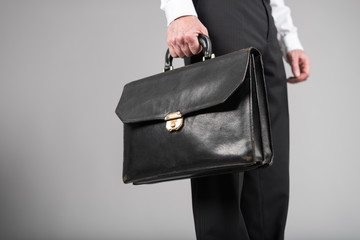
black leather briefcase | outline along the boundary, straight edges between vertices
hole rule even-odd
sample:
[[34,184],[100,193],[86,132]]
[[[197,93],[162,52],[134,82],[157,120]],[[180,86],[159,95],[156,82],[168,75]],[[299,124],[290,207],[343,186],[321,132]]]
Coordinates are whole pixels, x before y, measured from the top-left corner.
[[211,43],[207,36],[200,35],[199,40],[205,51],[205,61],[189,65],[170,71],[172,59],[167,51],[166,57],[165,72],[128,83],[124,87],[120,101],[116,109],[116,113],[124,124],[123,182],[128,183],[139,184],[152,183],[187,178],[191,178],[237,171],[245,171],[272,164],[273,154],[266,89],[261,54],[257,49],[253,48],[244,49],[211,59],[212,54]]

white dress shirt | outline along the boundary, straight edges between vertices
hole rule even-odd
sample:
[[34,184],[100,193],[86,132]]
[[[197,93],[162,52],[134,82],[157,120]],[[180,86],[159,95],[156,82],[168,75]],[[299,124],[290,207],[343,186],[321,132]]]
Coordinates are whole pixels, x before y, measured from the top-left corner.
[[[292,20],[290,8],[284,4],[284,0],[270,0],[270,4],[272,8],[272,14],[278,33],[277,37],[282,51],[285,58],[287,52],[297,49],[303,50],[303,48],[298,37],[297,29],[294,25]],[[192,0],[161,0],[161,4],[160,8],[165,11],[167,22],[167,26],[174,20],[179,17],[187,15],[192,15],[197,16]]]

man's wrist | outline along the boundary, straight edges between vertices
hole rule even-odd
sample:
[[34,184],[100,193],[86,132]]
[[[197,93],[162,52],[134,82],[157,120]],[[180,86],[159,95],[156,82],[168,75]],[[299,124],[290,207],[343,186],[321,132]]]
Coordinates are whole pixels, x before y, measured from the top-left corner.
[[176,20],[180,19],[184,17],[192,17],[197,18],[197,16],[193,15],[184,15],[180,16],[176,18],[169,23],[170,24]]

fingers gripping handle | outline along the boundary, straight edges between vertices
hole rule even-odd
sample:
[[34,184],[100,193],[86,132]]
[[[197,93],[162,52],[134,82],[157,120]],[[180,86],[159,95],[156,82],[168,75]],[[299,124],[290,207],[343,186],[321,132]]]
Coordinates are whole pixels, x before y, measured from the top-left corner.
[[[212,51],[212,45],[209,37],[203,34],[199,34],[198,39],[199,42],[202,47],[203,47],[204,51],[204,58],[202,59],[206,60],[212,58],[214,58],[214,55]],[[173,69],[172,64],[173,58],[170,53],[168,48],[165,55],[165,64],[164,69],[163,71],[165,72]]]

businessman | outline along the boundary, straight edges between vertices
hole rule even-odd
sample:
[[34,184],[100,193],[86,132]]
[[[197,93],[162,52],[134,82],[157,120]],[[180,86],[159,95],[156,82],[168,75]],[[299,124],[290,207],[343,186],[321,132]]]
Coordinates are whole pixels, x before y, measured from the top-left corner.
[[[304,51],[297,34],[297,29],[293,24],[289,8],[280,0],[161,0],[161,9],[165,11],[168,25],[167,34],[167,42],[171,55],[175,57],[185,58],[185,63],[189,64],[200,61],[199,54],[202,49],[198,42],[197,37],[200,33],[208,35],[213,43],[213,51],[218,56],[252,46],[260,50],[262,54],[268,94],[271,122],[271,130],[273,135],[274,163],[271,167],[251,171],[243,173],[227,174],[191,179],[193,211],[197,240],[283,240],[287,215],[289,194],[289,124],[287,90],[287,83],[297,83],[305,81],[310,75],[310,60]],[[289,63],[292,69],[293,76],[286,79],[282,57]]]

